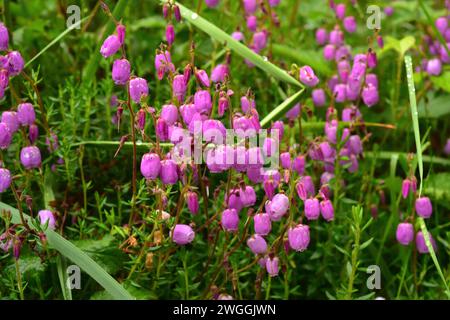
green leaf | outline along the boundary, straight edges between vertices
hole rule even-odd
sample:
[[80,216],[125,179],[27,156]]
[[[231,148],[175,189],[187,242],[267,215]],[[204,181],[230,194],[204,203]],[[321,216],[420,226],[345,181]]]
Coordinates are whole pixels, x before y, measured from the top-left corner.
[[403,38],[400,40],[394,38],[390,36],[387,36],[385,40],[386,43],[383,49],[381,50],[380,55],[384,54],[386,52],[391,49],[395,50],[399,55],[404,56],[405,53],[411,48],[415,45],[415,38],[411,36],[407,36]]
[[324,59],[322,55],[318,54],[317,55],[317,51],[309,50],[303,50],[295,49],[288,47],[284,45],[277,44],[273,44],[272,50],[274,54],[287,58],[291,59],[297,63],[304,65],[309,65],[313,67],[314,71],[325,76],[331,76],[333,72],[332,70]]
[[[114,299],[125,300],[133,300],[134,298],[113,278],[85,253],[53,230],[47,229],[45,232],[47,239],[49,245],[76,264],[102,286],[105,290],[109,292]],[[13,223],[21,223],[19,211],[16,209],[0,201],[0,209],[11,213]],[[31,222],[31,218],[25,215],[25,219],[29,222]],[[32,224],[29,226],[33,228]]]
[[182,17],[217,41],[222,43],[226,46],[264,71],[268,74],[280,80],[293,85],[303,88],[303,85],[285,71],[271,63],[248,48],[248,47],[236,40],[216,26],[210,22],[201,17],[196,13],[190,10],[179,3],[178,4]]
[[278,119],[282,116],[290,109],[299,101],[304,89],[303,89],[298,92],[292,96],[288,98],[278,106],[274,109],[265,117],[261,120],[261,125],[264,129],[265,128],[273,121],[277,120]]
[[422,149],[420,136],[420,132],[417,107],[415,90],[413,78],[413,72],[412,61],[410,56],[405,56],[404,60],[405,60],[408,87],[410,103],[411,114],[416,146],[419,171],[420,180],[419,197],[422,193],[423,179],[423,170]]
[[88,19],[90,17],[86,17],[75,23],[60,34],[46,46],[32,58],[25,64],[24,68],[26,68],[35,60],[63,38],[69,33],[73,30],[77,28],[81,25],[81,23]]
[[[418,109],[420,119],[421,118],[438,118],[447,114],[450,113],[450,105],[449,103],[450,99],[450,95],[443,95],[445,96],[440,96],[436,98],[432,98],[429,103],[426,104],[423,99],[419,104]],[[449,87],[450,90],[450,84]],[[449,80],[450,82],[450,77]]]
[[359,249],[362,250],[369,246],[372,242],[374,238],[373,237],[371,238],[363,243],[364,244],[361,244]]
[[[423,182],[423,171],[422,150],[418,117],[415,90],[413,78],[413,71],[412,60],[410,56],[405,56],[405,61],[407,78],[409,95],[411,112],[417,153],[417,157],[419,169],[420,181],[419,198],[422,192]],[[445,278],[438,261],[433,247],[431,243],[428,231],[425,223],[422,217],[418,217],[418,219],[426,244],[436,268],[441,278],[444,283],[448,296],[450,297],[450,291]]]
[[450,72],[444,72],[442,75],[438,76],[433,76],[432,75],[431,80],[435,86],[447,92],[450,92]]

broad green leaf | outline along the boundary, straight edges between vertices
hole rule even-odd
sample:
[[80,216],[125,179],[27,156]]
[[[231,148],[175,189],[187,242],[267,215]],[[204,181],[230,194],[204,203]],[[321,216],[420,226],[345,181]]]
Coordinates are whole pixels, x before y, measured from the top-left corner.
[[[438,118],[447,114],[450,113],[450,95],[443,95],[445,96],[440,96],[436,98],[432,98],[427,105],[422,99],[418,106],[419,118]],[[450,84],[449,87],[450,90]],[[449,80],[450,82],[450,77]]]
[[431,79],[434,85],[443,90],[447,92],[450,92],[450,72],[445,72],[439,76],[432,76]]
[[[104,289],[110,293],[113,298],[121,300],[132,300],[134,299],[119,283],[84,252],[69,241],[65,239],[60,235],[52,230],[48,229],[45,232],[49,246],[55,249],[76,264],[101,285]],[[13,223],[21,223],[20,215],[18,210],[0,201],[0,209],[11,213]],[[25,216],[26,221],[31,221],[30,216]],[[29,227],[33,227],[31,223]]]
[[411,48],[415,45],[415,38],[411,36],[407,36],[403,38],[400,40],[394,38],[390,36],[387,36],[385,40],[385,44],[384,48],[380,51],[380,55],[382,55],[386,52],[391,49],[396,51],[399,55],[404,56],[405,53]]
[[304,87],[301,83],[291,76],[285,71],[271,63],[264,58],[252,51],[248,47],[236,40],[216,26],[210,22],[201,17],[196,13],[190,10],[182,5],[178,3],[182,17],[217,41],[222,43],[226,46],[264,71],[268,74],[282,81],[300,87]]

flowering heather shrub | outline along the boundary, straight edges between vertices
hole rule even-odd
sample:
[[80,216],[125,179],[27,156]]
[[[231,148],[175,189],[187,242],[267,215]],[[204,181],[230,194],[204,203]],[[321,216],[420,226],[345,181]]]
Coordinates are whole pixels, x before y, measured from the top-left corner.
[[[450,240],[448,230],[450,146],[449,111],[450,44],[449,1],[412,8],[409,1],[380,1],[380,26],[373,27],[365,4],[354,1],[239,0],[163,1],[144,1],[138,9],[132,1],[121,0],[87,8],[92,17],[73,30],[57,29],[48,34],[21,25],[7,9],[0,24],[0,203],[2,221],[0,233],[0,292],[10,299],[60,299],[61,254],[76,264],[80,249],[89,253],[94,260],[85,266],[95,282],[96,262],[116,280],[109,279],[116,293],[87,284],[83,274],[81,289],[75,298],[118,298],[136,297],[142,299],[375,299],[446,298]],[[366,267],[379,266],[381,287],[370,288]],[[29,21],[49,19],[48,12],[21,12]],[[403,57],[412,57],[414,72],[405,69]],[[46,47],[49,37],[57,38],[56,45]],[[76,246],[57,246],[66,240]],[[62,20],[58,12],[50,18]]]

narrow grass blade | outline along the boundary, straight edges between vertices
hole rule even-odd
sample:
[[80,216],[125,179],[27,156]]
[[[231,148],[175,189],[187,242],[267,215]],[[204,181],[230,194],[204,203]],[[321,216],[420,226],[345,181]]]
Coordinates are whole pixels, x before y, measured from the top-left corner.
[[302,89],[287,99],[278,106],[273,110],[265,117],[261,120],[261,127],[265,128],[273,121],[278,119],[283,115],[299,101],[304,89]]
[[284,82],[303,88],[303,85],[285,71],[271,63],[251,50],[246,46],[232,38],[232,37],[210,22],[201,17],[196,13],[190,10],[179,3],[178,4],[182,17],[209,35],[214,39],[226,45],[226,46],[254,64],[268,74]]
[[[422,149],[420,135],[417,106],[413,76],[413,71],[412,60],[410,56],[405,56],[405,62],[407,79],[409,95],[411,112],[416,146],[417,157],[419,170],[420,180],[420,185],[419,198],[422,192],[423,182],[423,168]],[[442,271],[436,256],[434,249],[430,240],[429,233],[422,217],[418,217],[418,219],[426,244],[436,268],[445,286],[448,297],[450,298],[450,291],[446,281],[446,279]]]
[[81,23],[88,19],[90,17],[85,17],[68,28],[60,34],[46,46],[38,53],[25,64],[24,68],[26,68],[34,62],[35,60],[49,49],[63,38],[69,33],[73,30],[77,28],[81,25]]
[[[110,21],[105,29],[103,38],[99,43],[95,51],[91,53],[91,56],[86,66],[83,71],[83,80],[84,80],[90,83],[93,79],[98,68],[100,61],[102,57],[100,53],[100,49],[104,39],[112,33],[115,27],[114,21]],[[122,17],[126,7],[131,1],[123,0],[119,0],[115,6],[112,13],[115,18],[119,20]]]
[[[76,247],[76,246],[52,230],[48,229],[45,232],[49,245],[76,264],[96,281],[108,292],[116,299],[121,300],[133,300],[134,298],[110,275],[103,269],[91,258],[84,252]],[[0,210],[10,212],[11,214],[13,223],[20,223],[20,216],[18,210],[0,201]],[[25,219],[30,220],[30,217],[26,216]],[[31,223],[29,227],[33,227]]]

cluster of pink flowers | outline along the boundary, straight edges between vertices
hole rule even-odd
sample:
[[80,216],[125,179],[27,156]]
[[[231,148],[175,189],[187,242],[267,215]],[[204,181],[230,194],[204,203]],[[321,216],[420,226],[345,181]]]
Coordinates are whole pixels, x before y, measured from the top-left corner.
[[[26,145],[20,150],[20,161],[23,167],[27,170],[32,170],[41,167],[42,162],[41,151],[36,145],[39,135],[39,129],[36,123],[36,116],[33,104],[26,102],[21,102],[13,109],[1,113],[0,130],[0,150],[7,150],[13,142],[14,134],[21,134],[26,137],[25,141]],[[5,91],[8,87],[10,78],[23,73],[24,61],[20,53],[21,52],[9,50],[9,32],[5,25],[0,22],[0,51],[7,51],[6,55],[0,55],[0,98],[4,97]],[[13,254],[16,259],[20,257],[20,252],[24,239],[24,235],[18,237],[14,231],[17,226],[13,226],[0,236],[0,248],[5,251],[9,251],[13,247]],[[3,160],[0,160],[0,193],[7,191],[13,182],[13,177],[9,169],[5,168]],[[40,210],[38,216],[41,224],[46,225],[51,229],[55,228],[56,222],[54,214],[49,210]],[[58,147],[58,142],[56,134],[50,132],[50,136],[46,138],[46,143],[50,152],[54,152]],[[61,158],[57,163],[61,163]]]
[[[403,199],[409,199],[410,195],[415,199],[415,213],[422,218],[427,219],[431,217],[433,210],[431,200],[427,197],[417,197],[417,179],[413,176],[410,178],[403,179],[401,191]],[[414,240],[414,226],[409,220],[414,221],[414,213],[410,216],[405,221],[400,223],[397,228],[396,235],[397,241],[401,244],[407,246]],[[419,253],[428,253],[429,249],[426,245],[423,233],[419,230],[415,236],[416,248]],[[437,250],[437,245],[431,234],[429,234],[430,240],[434,249]]]
[[[323,28],[316,29],[316,42],[323,47],[323,55],[326,60],[335,62],[337,69],[337,74],[333,75],[328,81],[328,89],[331,93],[334,101],[338,103],[355,102],[362,98],[363,102],[369,107],[373,106],[379,102],[378,84],[378,76],[371,71],[377,66],[377,57],[375,51],[370,47],[366,53],[357,54],[352,58],[351,50],[350,46],[345,43],[345,34],[343,30],[348,33],[352,33],[356,32],[356,19],[352,16],[346,16],[346,4],[335,4],[331,0],[330,5],[334,11],[337,19],[337,23],[332,30],[328,31]],[[324,105],[325,95],[322,89],[316,89],[312,95],[315,106],[320,106]],[[379,46],[383,46],[381,37],[377,35],[377,41]]]
[[[425,35],[423,43],[420,52],[426,55],[422,60],[422,65],[415,70],[418,71],[422,70],[426,72],[431,76],[438,76],[442,73],[443,65],[450,64],[450,58],[448,49],[450,48],[450,26],[449,22],[450,16],[445,14],[444,16],[438,17],[435,21],[435,25],[437,30],[446,43],[446,46],[440,42],[437,35]],[[450,10],[450,2],[446,1],[447,10]]]
[[[0,126],[0,149],[5,150],[9,148],[12,142],[14,134],[22,130],[25,134],[28,128],[28,145],[22,148],[20,155],[20,160],[25,169],[31,169],[40,167],[41,163],[41,154],[39,148],[34,145],[39,135],[39,131],[38,127],[35,123],[36,117],[34,108],[31,103],[24,102],[19,104],[16,110],[11,110],[2,112]],[[8,52],[5,56],[0,56],[0,98],[2,98],[9,83],[9,78],[19,75],[22,71],[24,66],[24,62],[21,54],[17,51],[9,51],[9,30],[0,22],[0,50]],[[3,167],[3,160],[0,165],[0,194],[9,188],[12,181],[11,171]]]

